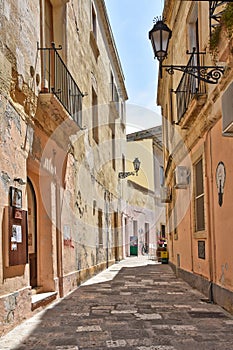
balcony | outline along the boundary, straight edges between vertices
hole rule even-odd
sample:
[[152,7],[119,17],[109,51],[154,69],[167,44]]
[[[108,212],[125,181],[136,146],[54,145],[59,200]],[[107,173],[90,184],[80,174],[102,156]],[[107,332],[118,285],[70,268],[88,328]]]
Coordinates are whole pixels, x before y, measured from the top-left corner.
[[220,23],[223,12],[225,8],[225,6],[228,2],[232,2],[231,1],[221,0],[210,0],[209,3],[209,10],[210,28],[210,37],[213,32],[214,32],[216,28]]
[[[206,83],[198,77],[205,77],[208,73],[204,69],[200,67],[200,55],[194,51],[190,54],[190,58],[186,67],[176,91],[174,91],[176,95],[177,115],[177,123],[183,127],[187,127],[190,123],[191,115],[196,114],[197,111],[202,107],[206,100]],[[188,109],[190,110],[189,117],[185,115]],[[189,72],[189,74],[186,73]]]
[[70,117],[80,128],[82,124],[82,101],[83,95],[58,52],[62,47],[56,48],[53,42],[51,48],[37,48],[42,52],[41,56],[42,62],[42,81],[41,92],[39,98],[39,106],[48,117],[54,117],[56,120],[56,124],[60,123]]

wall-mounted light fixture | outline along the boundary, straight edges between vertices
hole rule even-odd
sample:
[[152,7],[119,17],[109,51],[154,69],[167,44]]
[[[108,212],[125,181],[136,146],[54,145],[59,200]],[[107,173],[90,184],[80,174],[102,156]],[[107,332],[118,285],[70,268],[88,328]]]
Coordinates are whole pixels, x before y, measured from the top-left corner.
[[21,178],[14,178],[14,181],[19,183],[20,185],[24,185],[27,183]]
[[194,48],[192,52],[185,52],[191,56],[188,65],[162,65],[162,63],[167,56],[168,50],[169,41],[172,35],[172,31],[170,29],[165,23],[164,19],[157,18],[153,21],[155,23],[153,27],[149,32],[149,38],[151,42],[155,57],[157,58],[160,64],[160,76],[162,79],[162,68],[166,68],[166,71],[170,74],[174,74],[175,70],[181,71],[185,74],[188,74],[193,76],[199,80],[206,82],[206,83],[217,84],[224,72],[225,68],[221,66],[204,66],[200,65],[200,55],[207,54],[204,52],[199,52]]
[[123,179],[127,177],[132,175],[132,176],[136,175],[137,177],[138,173],[138,170],[139,172],[141,162],[140,161],[138,158],[135,158],[133,162],[134,170],[133,172],[118,172],[120,173],[118,175],[119,179]]

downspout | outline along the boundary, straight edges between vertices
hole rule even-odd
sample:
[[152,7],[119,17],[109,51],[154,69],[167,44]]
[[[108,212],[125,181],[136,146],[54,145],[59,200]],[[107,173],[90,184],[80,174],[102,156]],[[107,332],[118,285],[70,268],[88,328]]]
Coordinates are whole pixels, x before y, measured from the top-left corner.
[[59,295],[61,299],[64,295],[63,282],[63,264],[62,247],[63,241],[62,237],[61,222],[61,211],[60,190],[60,183],[58,177],[56,173],[56,164],[55,160],[56,154],[56,150],[53,150],[54,165],[54,169],[55,193],[56,214],[56,249],[57,275],[59,286],[58,284],[59,290]]
[[[214,211],[210,209],[209,205],[206,207],[208,208],[208,212],[209,234],[208,240],[209,242],[208,246],[209,250],[209,279],[210,277],[209,285],[209,289],[208,294],[209,302],[213,303],[214,301],[213,292],[213,288],[214,274],[215,268],[214,264],[215,258],[215,239],[214,218]],[[214,203],[213,192],[213,174],[212,153],[212,144],[211,131],[208,131],[207,136],[209,140],[209,145],[210,167],[210,180],[209,180],[207,175],[207,189],[208,203]],[[207,145],[205,141],[205,143],[205,153],[207,153],[206,151]],[[206,165],[206,171],[208,167]],[[211,202],[210,199],[210,194],[211,196]]]
[[61,221],[61,212],[60,207],[61,209],[60,196],[60,187],[56,177],[56,226],[56,238],[57,258],[57,273],[59,284],[59,295],[61,298],[64,296],[63,281],[63,265],[62,248],[63,239],[62,241]]
[[109,201],[110,195],[106,190],[104,195],[105,203],[105,216],[106,234],[106,268],[110,267],[109,266]]
[[[190,219],[189,217],[190,221],[190,241],[191,257],[191,271],[194,272],[193,255],[193,233],[192,216],[192,204],[193,206],[192,197],[192,192],[193,191],[189,190],[190,197],[189,199],[190,207],[189,211],[190,209]],[[192,186],[192,183],[190,183],[190,186]]]

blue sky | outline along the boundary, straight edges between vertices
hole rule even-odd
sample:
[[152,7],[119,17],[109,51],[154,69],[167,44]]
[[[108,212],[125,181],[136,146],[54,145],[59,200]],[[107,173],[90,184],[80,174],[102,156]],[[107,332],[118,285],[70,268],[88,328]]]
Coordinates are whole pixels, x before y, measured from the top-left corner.
[[[106,5],[114,37],[120,58],[125,78],[125,82],[128,93],[129,99],[127,103],[128,107],[127,119],[127,123],[130,128],[129,132],[152,127],[161,124],[160,112],[160,108],[156,106],[156,93],[158,73],[158,64],[154,59],[151,44],[148,38],[148,32],[153,26],[153,18],[161,15],[163,6],[163,0],[105,0]],[[133,104],[133,115],[129,110]],[[135,110],[138,105],[138,111]]]

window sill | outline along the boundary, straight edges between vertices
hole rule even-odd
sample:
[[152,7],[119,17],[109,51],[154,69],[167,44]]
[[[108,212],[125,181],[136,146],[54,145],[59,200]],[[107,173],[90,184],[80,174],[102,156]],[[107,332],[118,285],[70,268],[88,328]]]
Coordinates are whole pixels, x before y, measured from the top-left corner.
[[196,231],[198,232],[194,232],[194,238],[197,239],[206,239],[207,238],[207,234],[206,231]]

